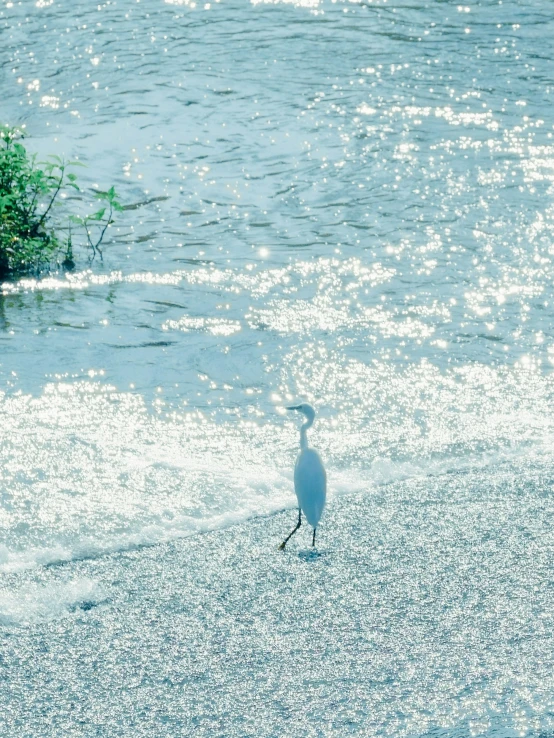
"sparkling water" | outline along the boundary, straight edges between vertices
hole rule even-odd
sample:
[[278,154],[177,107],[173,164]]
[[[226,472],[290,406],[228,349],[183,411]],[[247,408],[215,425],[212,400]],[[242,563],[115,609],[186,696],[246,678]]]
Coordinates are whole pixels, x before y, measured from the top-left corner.
[[[309,438],[327,463],[331,516],[361,495],[361,510],[384,505],[369,534],[366,515],[358,521],[361,539],[392,535],[398,506],[420,520],[420,485],[431,485],[441,512],[421,553],[431,589],[444,575],[435,558],[461,525],[452,480],[466,479],[467,535],[484,540],[476,499],[490,510],[499,489],[520,490],[504,499],[496,523],[515,525],[520,514],[536,521],[540,555],[553,551],[548,522],[553,437],[554,259],[554,11],[550,0],[489,0],[469,3],[405,0],[265,2],[146,0],[75,4],[65,0],[3,1],[0,10],[1,122],[26,126],[28,150],[82,160],[78,178],[85,189],[115,186],[126,208],[109,230],[102,262],[77,252],[77,271],[3,284],[0,297],[0,571],[6,580],[0,593],[0,622],[13,639],[50,623],[73,622],[78,603],[100,603],[110,619],[110,597],[102,579],[132,557],[136,564],[197,533],[217,530],[296,506],[291,475],[298,444],[297,420],[283,409],[292,401],[309,400],[319,412]],[[396,697],[397,721],[362,708],[350,723],[350,733],[419,735],[430,729],[502,736],[551,729],[550,704],[532,685],[533,664],[552,663],[554,639],[539,617],[529,619],[527,637],[538,645],[521,674],[522,701],[499,701],[498,683],[482,682],[449,722],[430,697],[444,688],[444,705],[457,696],[452,682],[441,683],[441,671]],[[544,614],[551,605],[552,581],[526,576],[518,584],[524,601],[539,597]],[[413,721],[412,689],[430,698],[428,721]],[[346,729],[314,716],[313,735],[346,735]],[[489,577],[502,583],[507,571],[484,554]],[[431,637],[423,624],[411,640],[415,654]],[[185,734],[179,727],[149,728],[148,736]],[[114,724],[90,735],[140,735],[137,729],[118,732]],[[227,733],[212,726],[206,735],[250,735],[246,726]],[[331,544],[324,520],[318,539],[321,551]],[[494,701],[504,721],[497,730],[489,708]],[[518,568],[514,537],[503,542]],[[103,576],[81,568],[101,559]],[[70,735],[41,727],[29,736]],[[280,534],[267,542],[270,564]],[[519,505],[521,490],[530,500],[524,512]],[[25,734],[11,722],[9,737]]]

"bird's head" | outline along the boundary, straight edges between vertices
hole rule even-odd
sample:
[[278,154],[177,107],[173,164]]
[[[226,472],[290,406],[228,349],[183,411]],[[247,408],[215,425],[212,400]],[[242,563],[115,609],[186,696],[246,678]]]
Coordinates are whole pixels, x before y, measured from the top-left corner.
[[295,410],[301,413],[311,422],[314,420],[316,412],[312,405],[308,403],[303,403],[294,406],[290,406],[285,409],[290,410]]

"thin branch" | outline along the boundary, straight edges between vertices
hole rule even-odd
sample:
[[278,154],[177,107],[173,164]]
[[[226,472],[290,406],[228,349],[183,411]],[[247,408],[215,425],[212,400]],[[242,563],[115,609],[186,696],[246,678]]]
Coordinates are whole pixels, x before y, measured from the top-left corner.
[[46,210],[42,215],[40,219],[33,230],[36,234],[39,228],[41,227],[49,212],[52,207],[54,202],[62,187],[64,176],[65,167],[61,166],[61,172],[57,187],[52,197]]
[[113,213],[113,207],[111,203],[109,204],[110,209],[107,221],[104,227],[96,244],[96,248],[100,255],[101,260],[103,260],[103,256],[102,252],[99,247],[99,245],[102,241],[107,228],[111,222],[112,217]]

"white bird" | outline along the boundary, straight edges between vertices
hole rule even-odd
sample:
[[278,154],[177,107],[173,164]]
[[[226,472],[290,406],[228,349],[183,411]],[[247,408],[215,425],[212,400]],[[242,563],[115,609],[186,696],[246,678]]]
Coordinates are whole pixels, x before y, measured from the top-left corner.
[[306,431],[312,426],[316,414],[314,408],[309,403],[303,403],[297,406],[287,407],[287,410],[295,410],[301,412],[307,419],[300,429],[300,452],[297,458],[294,473],[294,482],[299,508],[299,515],[297,525],[280,545],[279,549],[284,549],[288,541],[302,525],[302,511],[313,529],[312,546],[315,546],[316,530],[324,508],[326,499],[326,473],[320,457],[317,451],[308,447]]

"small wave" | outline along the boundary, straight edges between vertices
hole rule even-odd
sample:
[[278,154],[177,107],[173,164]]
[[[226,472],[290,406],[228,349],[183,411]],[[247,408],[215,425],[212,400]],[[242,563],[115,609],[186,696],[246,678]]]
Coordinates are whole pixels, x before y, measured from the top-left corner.
[[16,590],[0,589],[0,625],[9,626],[23,626],[68,616],[78,610],[87,611],[106,600],[105,594],[97,582],[88,578],[79,578],[67,582],[47,584],[30,584],[23,586]]
[[274,505],[262,506],[256,511],[251,509],[230,511],[204,519],[195,519],[188,516],[181,516],[170,522],[157,522],[142,526],[132,533],[94,538],[87,538],[68,546],[55,545],[40,547],[35,547],[22,550],[10,550],[4,545],[0,546],[0,573],[13,574],[38,567],[48,567],[95,559],[108,555],[132,551],[185,538],[192,535],[223,529],[252,518],[259,514],[267,515],[284,508],[277,501]]
[[[8,574],[36,568],[62,565],[140,549],[181,539],[194,535],[227,528],[256,517],[271,515],[296,506],[292,480],[286,481],[277,474],[270,484],[246,478],[243,474],[242,480],[248,490],[235,509],[222,510],[216,514],[207,514],[210,506],[209,494],[205,498],[207,507],[203,516],[185,514],[175,515],[170,519],[163,519],[156,515],[148,522],[128,519],[128,532],[115,534],[99,528],[98,535],[76,536],[72,542],[45,541],[45,545],[15,550],[0,544],[0,572]],[[420,477],[435,477],[478,471],[507,464],[539,463],[550,458],[546,448],[521,447],[494,453],[483,453],[462,457],[453,455],[434,459],[424,458],[417,460],[396,460],[378,456],[364,469],[328,469],[329,499],[360,493],[371,495],[379,494],[379,489],[398,482]],[[238,483],[235,479],[234,489],[238,489]],[[159,467],[164,462],[156,462]]]

